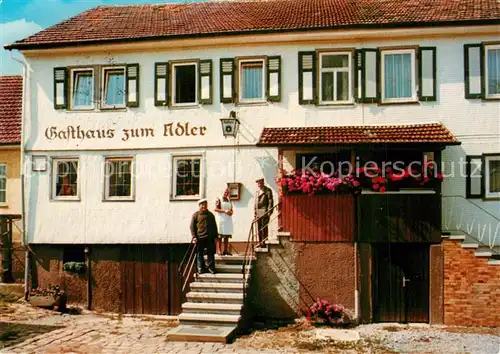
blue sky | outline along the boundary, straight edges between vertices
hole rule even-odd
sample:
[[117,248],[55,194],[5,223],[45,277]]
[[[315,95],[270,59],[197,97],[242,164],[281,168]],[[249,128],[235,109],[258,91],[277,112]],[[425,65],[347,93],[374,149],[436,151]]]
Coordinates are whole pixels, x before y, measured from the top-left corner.
[[[8,51],[3,50],[3,45],[7,44],[26,37],[41,30],[80,13],[88,9],[102,5],[123,4],[158,3],[162,2],[161,0],[0,0],[0,48],[0,75],[7,75],[22,74],[21,66],[17,63],[10,59]],[[168,0],[163,2],[193,2],[193,0]],[[14,52],[14,55],[20,57],[19,53]]]

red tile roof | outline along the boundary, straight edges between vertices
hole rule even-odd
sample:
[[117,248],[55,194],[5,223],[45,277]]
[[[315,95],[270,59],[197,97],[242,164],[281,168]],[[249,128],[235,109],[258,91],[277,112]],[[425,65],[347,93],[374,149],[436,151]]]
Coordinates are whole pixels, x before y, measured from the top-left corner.
[[6,47],[7,48],[24,48],[51,47],[69,45],[166,38],[173,37],[226,35],[239,33],[285,31],[321,29],[404,26],[408,27],[421,26],[480,24],[489,22],[500,23],[500,2],[496,0],[250,0],[234,0],[232,1],[211,1],[202,3],[166,4],[126,6],[103,6],[89,10]]
[[0,144],[19,144],[21,140],[22,102],[23,84],[23,80],[21,76],[0,76]]
[[264,128],[257,145],[262,146],[305,145],[322,145],[345,144],[376,143],[420,143],[443,144],[459,144],[451,132],[443,125],[439,123],[431,124],[403,125],[381,126],[343,126],[276,128]]

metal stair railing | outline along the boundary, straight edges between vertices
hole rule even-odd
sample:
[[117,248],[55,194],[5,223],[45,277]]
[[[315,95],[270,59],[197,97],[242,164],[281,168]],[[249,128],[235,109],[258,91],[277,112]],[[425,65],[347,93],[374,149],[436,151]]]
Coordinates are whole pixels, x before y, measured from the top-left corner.
[[[257,242],[257,238],[260,231],[261,231],[279,217],[280,211],[280,207],[281,203],[277,203],[263,215],[254,219],[251,224],[245,250],[242,270],[243,276],[243,292],[244,300],[246,299],[248,290],[248,286],[247,282],[249,277],[249,273],[251,269],[252,261],[255,254],[255,249],[260,247],[264,245],[268,240],[269,236],[262,240]],[[275,210],[278,210],[273,218],[269,218],[269,222],[264,226],[260,229],[258,229],[258,224],[259,220],[265,217],[272,215]]]
[[[453,198],[461,200],[466,202],[466,206],[453,205],[443,213],[443,232],[461,232],[478,242],[481,246],[488,247],[493,251],[493,247],[500,247],[500,218],[479,205],[464,197],[459,195],[451,195],[449,196],[443,196],[443,200],[450,200]],[[484,241],[486,231],[488,231],[488,241]],[[466,218],[472,218],[471,222],[463,220]],[[443,205],[443,209],[446,209],[446,201]],[[473,232],[477,228],[477,232],[474,237]],[[484,222],[484,218],[489,219],[489,222]],[[493,232],[492,224],[496,224]],[[472,206],[474,211],[471,211],[470,206]],[[454,221],[456,225],[451,225]]]
[[193,274],[193,270],[196,259],[196,254],[197,244],[192,242],[191,243],[186,251],[178,269],[181,279],[182,285],[181,290],[181,294],[185,294],[185,290]]

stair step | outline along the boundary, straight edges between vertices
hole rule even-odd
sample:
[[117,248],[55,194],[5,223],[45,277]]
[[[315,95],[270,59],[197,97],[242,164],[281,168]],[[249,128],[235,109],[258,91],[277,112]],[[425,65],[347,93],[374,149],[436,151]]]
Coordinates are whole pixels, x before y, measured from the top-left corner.
[[217,324],[224,325],[228,324],[233,325],[237,325],[241,318],[241,315],[212,314],[188,313],[181,313],[178,317],[181,324],[187,323],[185,324],[200,323],[210,323],[210,325]]
[[464,235],[450,235],[449,238],[451,240],[465,240],[466,236]]
[[199,282],[220,282],[229,283],[229,282],[236,283],[240,283],[240,285],[243,281],[243,274],[241,273],[218,273],[214,274],[207,273],[203,274],[198,274],[196,277],[196,281]]
[[488,260],[488,265],[496,266],[500,266],[500,259],[492,259]]
[[243,283],[234,283],[200,282],[191,282],[190,287],[191,291],[196,292],[196,291],[201,292],[211,292],[220,293],[218,292],[227,293],[238,293],[243,292]]
[[477,257],[489,257],[493,256],[493,253],[491,251],[487,251],[481,250],[479,251],[477,251],[473,254]]
[[475,249],[479,248],[479,244],[475,243],[462,243],[461,246],[463,248],[471,248]]
[[233,255],[229,256],[225,255],[219,256],[221,255],[216,255],[215,258],[216,262],[217,260],[224,261],[245,261],[243,260],[250,258],[253,260],[257,259],[255,257],[255,256],[248,257],[246,258],[245,255]]
[[[239,273],[241,274],[243,270],[243,265],[239,264],[220,264],[216,263],[215,267],[216,269],[216,273],[220,272],[223,273]],[[252,265],[245,267],[251,269]]]
[[269,251],[267,247],[262,247],[260,248],[255,248],[255,252],[258,253],[268,253]]
[[208,342],[228,343],[228,342],[233,335],[236,328],[236,326],[217,326],[195,325],[181,325],[167,331],[167,340],[172,341],[185,341]]
[[185,295],[189,302],[217,303],[221,303],[242,304],[243,302],[243,293],[227,293],[205,292],[195,292],[191,291]]
[[183,313],[198,313],[221,314],[240,315],[243,305],[241,304],[217,303],[205,303],[187,302],[182,304]]

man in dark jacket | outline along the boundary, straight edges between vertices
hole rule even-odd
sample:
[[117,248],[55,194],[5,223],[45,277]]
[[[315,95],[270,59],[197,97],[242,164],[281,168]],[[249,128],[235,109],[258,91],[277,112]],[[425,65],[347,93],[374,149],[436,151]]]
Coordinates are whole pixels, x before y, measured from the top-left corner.
[[[214,260],[216,239],[218,235],[218,231],[215,216],[208,209],[208,203],[206,199],[201,199],[198,203],[199,207],[199,211],[195,212],[192,217],[190,225],[191,234],[193,239],[193,243],[197,243],[197,265],[198,273],[202,274],[207,272],[207,268],[210,273],[215,274],[215,264]],[[205,248],[207,251],[208,265],[205,265],[204,254]]]
[[259,241],[263,247],[268,236],[268,224],[270,220],[270,217],[273,211],[273,194],[271,189],[264,184],[264,178],[256,179],[258,190],[255,195],[254,216],[257,220]]

